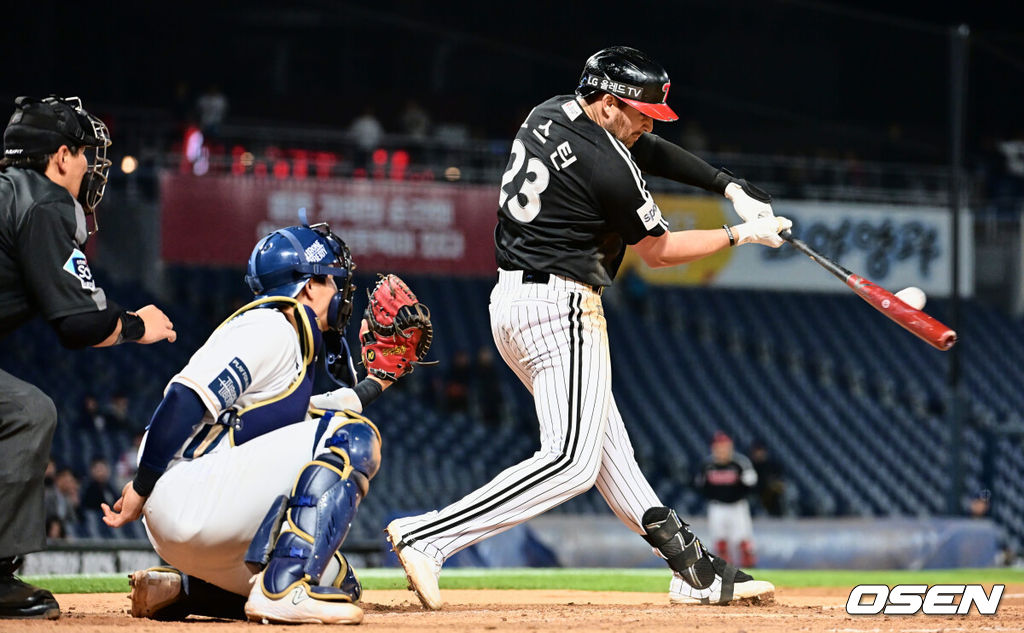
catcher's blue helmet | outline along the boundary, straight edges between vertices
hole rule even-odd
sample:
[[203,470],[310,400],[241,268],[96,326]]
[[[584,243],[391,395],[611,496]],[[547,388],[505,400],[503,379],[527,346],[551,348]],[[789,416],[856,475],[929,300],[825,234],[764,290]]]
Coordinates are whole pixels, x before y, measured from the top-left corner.
[[328,319],[333,329],[343,329],[351,313],[351,300],[354,289],[351,277],[355,268],[348,248],[342,240],[330,232],[329,227],[325,223],[312,226],[306,225],[292,226],[276,230],[259,241],[250,256],[246,276],[246,283],[257,297],[278,296],[296,297],[310,278],[332,275],[339,291],[331,304]]

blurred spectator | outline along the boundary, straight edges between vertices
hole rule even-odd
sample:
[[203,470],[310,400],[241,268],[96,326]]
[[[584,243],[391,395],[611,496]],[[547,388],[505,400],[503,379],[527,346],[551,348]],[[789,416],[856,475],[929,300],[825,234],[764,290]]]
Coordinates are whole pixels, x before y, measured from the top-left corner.
[[379,147],[383,134],[383,128],[374,114],[373,108],[368,105],[364,109],[363,113],[352,122],[349,128],[349,132],[356,147],[357,152],[354,162],[357,168],[370,168],[370,158],[374,150]]
[[105,458],[97,457],[90,462],[90,475],[81,497],[81,508],[85,511],[101,513],[100,504],[105,503],[112,506],[121,495],[112,487],[110,482],[111,474],[110,467]]
[[[52,457],[48,461],[44,473],[44,513],[47,518],[47,525],[50,518],[55,518],[59,521],[59,515],[61,504],[60,495],[56,488],[56,478],[57,470],[56,463]],[[49,533],[49,524],[47,526],[47,533]]]
[[991,494],[989,490],[985,489],[978,492],[969,500],[969,516],[973,519],[983,519],[988,518],[990,508]]
[[[720,431],[715,433],[711,445],[711,455],[698,475],[696,484],[708,500],[708,532],[719,556],[742,567],[752,567],[756,565],[753,541],[752,522],[747,495],[757,482],[757,474],[748,458],[734,451],[733,442],[729,436]],[[739,563],[733,554],[738,549]]]
[[138,430],[135,434],[132,445],[125,449],[119,457],[115,467],[115,488],[119,490],[128,482],[134,478],[137,472],[138,454],[145,431]]
[[80,521],[80,484],[71,469],[63,468],[58,470],[55,476],[55,487],[58,493],[56,515],[65,525],[77,525]]
[[406,103],[400,119],[403,133],[418,141],[424,140],[427,136],[430,125],[430,119],[428,113],[414,100],[410,99]]
[[107,421],[105,416],[101,413],[98,400],[93,394],[87,394],[83,397],[77,425],[80,430],[98,433],[102,432],[107,429]]
[[106,416],[108,429],[115,431],[122,431],[133,432],[138,430],[136,425],[129,415],[129,407],[130,405],[128,396],[122,392],[118,392],[112,396],[106,410]]
[[784,501],[786,485],[781,465],[771,457],[766,446],[759,442],[755,442],[750,448],[750,460],[757,474],[756,493],[762,507],[766,513],[772,516],[782,516],[784,512]]
[[443,396],[443,409],[449,413],[466,412],[469,407],[469,395],[471,375],[473,370],[469,355],[464,349],[456,351],[451,361],[449,370],[445,378],[441,392]]
[[65,525],[57,516],[48,516],[46,520],[46,526],[47,540],[52,541],[63,540],[67,538],[67,530]]
[[474,384],[473,394],[478,406],[479,414],[484,423],[490,426],[497,426],[501,421],[501,414],[504,403],[500,380],[494,361],[494,357],[490,347],[485,345],[480,347],[477,353],[475,370],[473,378]]
[[199,127],[207,140],[219,137],[221,127],[229,109],[229,103],[226,96],[217,85],[213,84],[199,97],[196,103],[196,108],[199,120]]

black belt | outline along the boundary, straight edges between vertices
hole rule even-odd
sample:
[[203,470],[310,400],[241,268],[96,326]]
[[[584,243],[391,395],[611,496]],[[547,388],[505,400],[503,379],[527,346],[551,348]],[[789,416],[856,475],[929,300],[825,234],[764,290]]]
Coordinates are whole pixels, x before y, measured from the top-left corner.
[[[550,281],[551,274],[546,272],[523,270],[522,273],[522,279],[523,283],[546,284]],[[604,287],[596,284],[587,284],[584,282],[578,282],[589,287],[595,292],[599,294],[603,292]]]

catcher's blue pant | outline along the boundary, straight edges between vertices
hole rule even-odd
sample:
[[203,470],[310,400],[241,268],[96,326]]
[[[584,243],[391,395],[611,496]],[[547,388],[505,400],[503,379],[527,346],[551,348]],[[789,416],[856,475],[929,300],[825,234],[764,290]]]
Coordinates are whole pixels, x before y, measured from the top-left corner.
[[544,284],[524,282],[520,271],[499,271],[499,281],[491,293],[490,312],[493,337],[501,355],[534,397],[540,428],[541,448],[532,457],[501,472],[493,480],[442,510],[397,520],[407,544],[441,562],[463,548],[528,520],[596,485],[615,514],[633,531],[643,535],[641,519],[646,509],[663,505],[637,465],[631,444],[611,392],[611,375],[607,331],[600,294],[587,285],[554,275]]

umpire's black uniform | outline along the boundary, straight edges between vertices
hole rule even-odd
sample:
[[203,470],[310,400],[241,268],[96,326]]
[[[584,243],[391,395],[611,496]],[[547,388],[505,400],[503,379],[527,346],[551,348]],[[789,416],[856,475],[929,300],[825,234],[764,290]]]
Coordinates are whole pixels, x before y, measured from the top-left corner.
[[[65,189],[34,170],[9,167],[0,173],[0,337],[5,337],[37,314],[49,321],[79,313],[106,311],[108,306],[103,291],[97,288],[82,250],[86,235],[84,211]],[[45,539],[42,479],[56,423],[56,412],[53,402],[39,389],[0,369],[0,432],[4,457],[0,462],[0,553],[0,559],[42,549]]]
[[[5,155],[0,170],[0,339],[8,336],[26,322],[39,315],[52,324],[65,347],[83,347],[100,343],[113,335],[122,309],[107,301],[102,289],[97,288],[82,248],[88,236],[85,209],[67,188],[46,174],[53,156],[68,156],[84,165],[81,151],[84,146],[105,147],[109,142],[102,124],[91,130],[92,117],[73,102],[18,98],[18,108],[4,134]],[[23,554],[42,549],[45,543],[43,480],[57,419],[55,404],[42,390],[0,369],[0,618],[57,618],[60,610],[51,593],[26,584],[13,576]],[[78,189],[89,192],[88,180],[96,176],[87,173]]]

